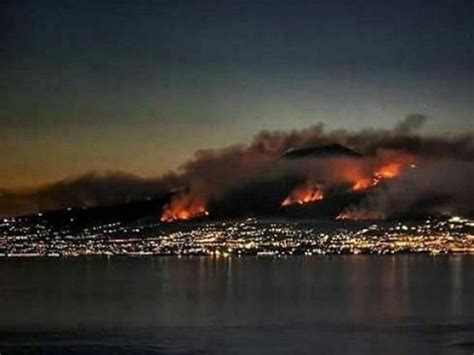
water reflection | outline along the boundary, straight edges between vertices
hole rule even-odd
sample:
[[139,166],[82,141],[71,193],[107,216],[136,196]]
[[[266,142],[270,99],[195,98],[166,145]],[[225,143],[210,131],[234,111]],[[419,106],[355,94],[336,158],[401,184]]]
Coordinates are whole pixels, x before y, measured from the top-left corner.
[[463,298],[462,300],[463,292],[463,258],[458,256],[454,256],[450,258],[450,264],[449,262],[450,269],[451,293],[450,302],[451,312],[456,315],[462,315],[463,311]]
[[347,354],[458,353],[460,348],[452,345],[465,342],[471,335],[474,316],[474,257],[439,257],[404,255],[395,257],[351,256],[269,258],[183,258],[16,260],[1,261],[0,306],[0,341],[15,329],[17,340],[25,333],[24,342],[40,329],[47,334],[74,334],[79,328],[84,339],[91,341],[93,334],[100,334],[109,342],[146,343],[174,350],[201,350],[218,353],[228,349],[243,352],[275,353],[281,350],[285,353],[304,352],[308,349],[325,349],[327,353]]

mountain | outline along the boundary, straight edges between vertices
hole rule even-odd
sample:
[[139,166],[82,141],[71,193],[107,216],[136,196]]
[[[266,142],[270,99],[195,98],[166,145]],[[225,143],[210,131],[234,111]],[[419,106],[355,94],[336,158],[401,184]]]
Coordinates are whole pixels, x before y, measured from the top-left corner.
[[284,153],[283,158],[288,159],[311,158],[335,158],[339,157],[354,158],[361,158],[363,155],[351,149],[336,143],[328,145],[320,146],[314,146],[297,149],[291,149]]

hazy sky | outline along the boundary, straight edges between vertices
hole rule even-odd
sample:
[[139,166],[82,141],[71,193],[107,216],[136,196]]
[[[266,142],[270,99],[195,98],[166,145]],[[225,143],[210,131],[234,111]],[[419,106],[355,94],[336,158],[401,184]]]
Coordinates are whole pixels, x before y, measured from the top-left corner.
[[473,129],[474,108],[474,5],[472,0],[420,1],[351,0],[305,1],[157,1],[69,1],[1,1],[0,7],[0,121],[0,189],[36,185],[93,170],[121,170],[144,176],[155,176],[178,166],[198,148],[215,148],[234,143],[249,141],[254,133],[262,129],[293,129],[323,122],[330,128],[390,127],[410,113],[422,113],[432,118],[426,129],[443,134]]

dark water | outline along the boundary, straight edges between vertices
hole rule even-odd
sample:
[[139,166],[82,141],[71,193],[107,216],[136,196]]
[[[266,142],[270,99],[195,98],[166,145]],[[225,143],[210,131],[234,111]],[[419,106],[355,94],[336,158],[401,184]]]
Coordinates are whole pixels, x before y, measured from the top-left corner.
[[363,256],[343,256],[272,258],[236,258],[224,259],[202,258],[24,259],[0,259],[0,354],[82,354],[86,353],[137,354],[276,354],[280,353],[353,354],[474,354],[474,256],[437,256],[405,255],[389,257]]

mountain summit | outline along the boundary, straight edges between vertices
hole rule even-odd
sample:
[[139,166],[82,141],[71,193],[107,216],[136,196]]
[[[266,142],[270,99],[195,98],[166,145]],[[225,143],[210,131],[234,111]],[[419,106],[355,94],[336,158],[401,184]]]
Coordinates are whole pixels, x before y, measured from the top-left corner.
[[284,153],[283,158],[291,159],[308,158],[333,158],[338,157],[359,158],[363,155],[351,149],[337,143],[333,144],[320,146],[314,146],[296,149],[290,149]]

